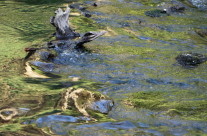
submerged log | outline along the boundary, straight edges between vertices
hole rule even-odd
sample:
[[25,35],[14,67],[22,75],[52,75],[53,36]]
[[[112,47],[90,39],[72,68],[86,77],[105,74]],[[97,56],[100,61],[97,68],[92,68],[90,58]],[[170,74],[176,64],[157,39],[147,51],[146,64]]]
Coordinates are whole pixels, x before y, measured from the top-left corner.
[[64,12],[60,7],[59,9],[55,11],[55,16],[51,17],[50,22],[55,28],[56,26],[56,31],[55,36],[57,40],[62,40],[73,39],[77,37],[80,37],[80,34],[75,32],[75,31],[70,28],[69,23],[69,17],[70,9],[68,6]]

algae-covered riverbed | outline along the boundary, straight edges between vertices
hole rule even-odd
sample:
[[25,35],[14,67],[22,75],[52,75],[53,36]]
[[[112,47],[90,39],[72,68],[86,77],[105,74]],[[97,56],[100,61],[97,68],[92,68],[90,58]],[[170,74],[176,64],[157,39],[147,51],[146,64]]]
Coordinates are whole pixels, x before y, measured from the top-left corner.
[[[0,8],[0,76],[0,109],[11,108],[16,108],[21,111],[19,115],[8,121],[1,121],[0,126],[0,135],[79,135],[84,136],[92,135],[96,136],[107,135],[157,135],[161,136],[168,135],[207,135],[207,63],[205,62],[193,68],[187,68],[178,64],[175,58],[181,53],[192,52],[207,55],[207,40],[205,35],[201,35],[196,31],[207,30],[206,2],[202,1],[184,0],[180,1],[185,7],[185,12],[170,12],[160,17],[151,17],[146,15],[146,11],[152,11],[156,9],[163,9],[162,4],[166,0],[103,0],[97,1],[97,6],[91,6],[96,1],[33,0],[0,0]],[[27,55],[23,48],[30,47],[40,47],[50,40],[55,40],[51,36],[55,31],[49,20],[57,8],[63,8],[73,3],[81,3],[87,7],[87,11],[92,15],[90,18],[85,17],[76,9],[71,9],[70,22],[70,26],[78,32],[82,34],[89,31],[107,30],[105,35],[84,45],[89,52],[66,55],[64,61],[59,61],[52,70],[34,67],[32,69],[42,77],[31,75],[25,75],[25,65],[22,59]],[[90,121],[82,121],[77,123],[63,122],[57,120],[59,114],[76,117],[81,115],[79,112],[69,109],[63,112],[53,108],[59,98],[59,94],[69,87],[82,88],[101,93],[108,96],[113,99],[115,105],[109,114],[103,114],[96,112],[89,111],[89,114],[96,120]],[[64,116],[59,120],[63,120],[69,118]]]

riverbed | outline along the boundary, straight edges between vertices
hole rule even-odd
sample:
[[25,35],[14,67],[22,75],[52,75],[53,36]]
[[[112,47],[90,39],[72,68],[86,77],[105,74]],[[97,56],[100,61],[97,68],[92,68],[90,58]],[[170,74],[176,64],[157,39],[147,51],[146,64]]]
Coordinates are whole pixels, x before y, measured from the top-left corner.
[[[98,116],[101,119],[96,122],[79,124],[69,123],[59,123],[43,127],[44,132],[60,135],[95,135],[93,136],[102,135],[164,135],[207,135],[207,75],[206,62],[194,68],[186,68],[177,63],[176,58],[180,53],[192,52],[206,55],[207,45],[207,39],[197,34],[196,30],[203,30],[207,29],[207,19],[205,7],[200,9],[185,3],[187,9],[182,13],[171,13],[168,15],[160,17],[152,17],[145,15],[146,11],[152,11],[156,9],[161,9],[158,5],[166,1],[162,0],[151,0],[147,2],[143,0],[138,1],[134,0],[108,0],[98,1],[98,7],[91,6],[92,1],[79,1],[74,3],[83,3],[88,7],[87,10],[93,15],[89,18],[79,15],[79,11],[75,10],[71,10],[70,22],[71,26],[78,32],[82,34],[89,31],[107,30],[107,34],[85,45],[88,51],[79,53],[70,54],[66,54],[64,61],[57,61],[55,65],[58,66],[51,70],[38,68],[35,70],[43,75],[50,77],[48,78],[35,78],[24,75],[25,71],[25,66],[22,59],[26,56],[23,48],[30,47],[40,47],[53,38],[51,38],[51,34],[56,30],[50,25],[49,18],[54,15],[54,11],[59,7],[64,8],[68,4],[72,4],[72,2],[60,1],[43,1],[39,2],[33,1],[7,0],[0,1],[0,40],[1,44],[0,63],[0,74],[1,94],[0,105],[1,109],[5,107],[27,108],[34,111],[27,115],[17,117],[12,121],[1,124],[0,132],[5,133],[16,133],[20,134],[29,133],[33,134],[35,132],[25,131],[29,126],[21,123],[33,119],[37,119],[44,115],[50,115],[56,113],[52,109],[58,93],[71,86],[79,87],[99,92],[112,98],[116,104],[108,115]],[[137,99],[132,95],[144,101],[142,102],[138,101],[140,105],[133,105],[129,99]],[[34,124],[31,128],[39,132],[41,128]],[[72,81],[75,78],[81,78],[76,82]]]

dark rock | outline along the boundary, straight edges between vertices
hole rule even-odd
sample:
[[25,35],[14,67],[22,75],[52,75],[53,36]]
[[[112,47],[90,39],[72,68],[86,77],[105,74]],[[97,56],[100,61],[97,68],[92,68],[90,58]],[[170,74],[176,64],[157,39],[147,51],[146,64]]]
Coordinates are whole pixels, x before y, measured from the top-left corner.
[[197,66],[202,63],[204,63],[207,59],[207,57],[201,54],[195,53],[185,53],[178,55],[176,58],[177,62],[184,67],[189,68],[193,68]]
[[168,16],[167,12],[163,10],[155,9],[156,10],[146,11],[145,14],[146,16],[155,17],[157,17]]
[[185,8],[186,7],[173,6],[168,9],[166,10],[169,10],[171,12],[182,12],[180,13],[184,12]]
[[91,13],[87,12],[81,12],[81,14],[88,18],[90,18],[92,16]]
[[[82,6],[83,5],[79,3],[76,3],[69,5],[70,8],[75,9],[80,9]],[[86,9],[85,7],[84,9]]]
[[169,14],[174,13],[183,13],[187,7],[183,4],[181,2],[175,1],[174,0],[169,2],[164,2],[157,6],[159,7],[163,10],[165,11]]
[[91,5],[95,7],[99,6],[100,5],[96,2],[95,2]]

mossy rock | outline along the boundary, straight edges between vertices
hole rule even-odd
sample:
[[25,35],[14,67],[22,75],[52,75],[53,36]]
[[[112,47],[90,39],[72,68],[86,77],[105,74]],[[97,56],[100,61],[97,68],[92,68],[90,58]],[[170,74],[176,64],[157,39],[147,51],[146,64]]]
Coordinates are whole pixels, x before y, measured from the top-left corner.
[[90,110],[97,111],[103,113],[108,113],[112,108],[114,104],[112,100],[108,97],[99,93],[100,92],[89,91],[82,88],[80,88],[76,89],[71,87],[61,93],[61,96],[57,103],[56,102],[55,108],[59,108],[63,111],[65,111],[69,108],[75,108],[81,113],[85,116],[90,116],[88,112],[87,113],[88,108]]

